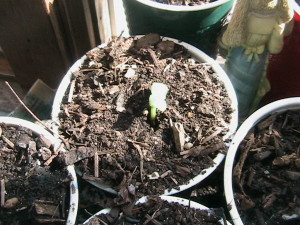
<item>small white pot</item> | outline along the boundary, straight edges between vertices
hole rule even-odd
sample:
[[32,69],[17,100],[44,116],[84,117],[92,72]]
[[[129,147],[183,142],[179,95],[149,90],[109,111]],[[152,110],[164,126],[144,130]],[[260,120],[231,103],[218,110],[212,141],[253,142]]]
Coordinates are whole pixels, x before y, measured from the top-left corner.
[[[203,210],[211,210],[208,208],[198,203],[193,201],[189,201],[188,199],[180,198],[181,197],[167,196],[160,196],[161,199],[166,201],[170,203],[177,203],[183,206],[187,206],[194,209]],[[83,225],[87,225],[91,219],[92,220],[95,217],[103,214],[107,214],[110,213],[111,209],[107,208],[98,212],[92,216],[83,223]],[[141,198],[135,203],[138,204],[142,204],[148,201],[146,196]],[[228,221],[227,224],[227,225],[231,225]]]
[[235,203],[232,178],[234,162],[235,162],[235,157],[239,146],[248,133],[254,126],[267,117],[275,113],[283,112],[289,110],[293,110],[300,109],[300,97],[294,97],[292,98],[288,98],[276,101],[269,104],[259,109],[247,118],[242,124],[237,131],[234,137],[226,156],[224,172],[224,188],[227,205],[230,215],[232,220],[235,225],[244,225],[241,219]]
[[[13,126],[17,127],[19,126],[24,127],[39,135],[43,135],[44,137],[52,142],[54,146],[54,148],[58,148],[61,142],[51,134],[42,127],[29,121],[24,120],[22,119],[11,117],[0,117],[0,124],[3,123],[9,126]],[[76,221],[77,214],[78,208],[78,188],[77,179],[74,167],[75,166],[71,165],[67,167],[68,172],[71,177],[72,181],[70,183],[70,205],[69,212],[67,220],[66,225],[74,225]]]
[[[207,63],[212,66],[213,69],[216,73],[219,80],[223,83],[226,90],[231,101],[231,106],[233,110],[231,117],[231,122],[228,126],[229,132],[222,138],[225,140],[232,138],[237,128],[238,122],[237,100],[235,92],[230,80],[225,72],[218,63],[206,54],[200,50],[193,46],[187,43],[172,38],[164,37],[163,36],[162,40],[169,40],[174,42],[179,45],[181,45],[186,48],[191,55],[196,60],[203,63]],[[72,73],[78,71],[82,64],[87,58],[86,54],[73,64],[73,65],[68,71],[61,82],[57,90],[54,100],[52,110],[52,120],[54,121],[53,128],[54,132],[58,133],[59,115],[61,103],[63,98],[67,93],[68,88],[72,77]],[[202,170],[201,174],[198,175],[185,184],[169,189],[165,190],[162,194],[167,195],[171,195],[187,189],[199,183],[207,177],[218,167],[225,157],[224,153],[220,153],[213,159],[214,165],[206,169]],[[116,194],[116,191],[109,187],[100,185],[98,183],[91,181],[90,183],[102,189],[111,193]],[[99,49],[105,46],[105,44],[98,46]],[[143,36],[136,36],[137,39]]]

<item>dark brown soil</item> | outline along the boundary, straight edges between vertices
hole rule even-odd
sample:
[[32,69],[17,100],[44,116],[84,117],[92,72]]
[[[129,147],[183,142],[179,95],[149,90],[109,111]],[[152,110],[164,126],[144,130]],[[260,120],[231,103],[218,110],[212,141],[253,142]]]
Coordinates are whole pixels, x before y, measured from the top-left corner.
[[152,225],[168,225],[181,224],[218,225],[225,224],[223,217],[218,216],[217,213],[213,213],[213,209],[209,212],[205,210],[194,209],[187,206],[180,205],[179,203],[170,203],[157,197],[149,197],[147,203],[136,205],[132,210],[130,216],[117,212],[119,211],[114,209],[110,212],[112,213],[100,215],[92,219],[84,225],[101,225],[105,224],[126,225],[130,225],[134,224],[139,225],[145,224]]
[[[204,63],[198,63],[190,57],[182,46],[170,41],[161,41],[159,35],[151,34],[135,42],[132,38],[123,38],[115,39],[104,48],[96,48],[87,53],[88,58],[80,69],[74,73],[73,82],[75,86],[71,102],[67,103],[68,94],[65,98],[60,115],[60,125],[59,130],[61,135],[69,145],[69,153],[59,156],[67,165],[76,162],[77,167],[83,172],[84,178],[104,181],[118,191],[132,184],[137,191],[137,196],[162,194],[164,190],[184,183],[199,174],[204,169],[213,165],[212,159],[220,152],[226,152],[227,148],[222,140],[231,119],[232,108],[231,103],[223,84],[219,82],[211,66]],[[155,126],[151,126],[149,119],[149,111],[148,102],[150,94],[150,87],[153,82],[162,82],[170,88],[167,97],[167,111],[159,112]],[[183,151],[176,151],[173,132],[170,126],[170,120],[183,125],[185,140]],[[129,73],[134,73],[133,77],[125,78]]]
[[251,225],[283,225],[300,225],[300,158],[299,154],[300,142],[300,111],[289,111],[281,114],[274,114],[258,124],[253,131],[244,140],[239,149],[241,156],[234,170],[235,190],[235,197],[244,224]]
[[191,6],[206,4],[212,2],[217,1],[215,0],[153,0],[151,1],[156,1],[156,2],[165,4],[174,5]]
[[80,224],[87,220],[90,216],[95,214],[101,210],[105,208],[110,208],[115,206],[114,200],[116,199],[116,195],[110,194],[107,192],[94,186],[87,182],[80,179],[79,180],[79,204],[77,216],[76,220],[76,224]]
[[69,189],[69,185],[70,179],[66,170],[53,170],[48,166],[43,165],[51,156],[53,152],[53,147],[49,141],[43,137],[35,134],[31,131],[22,127],[7,126],[0,123],[0,174],[1,188],[0,224],[3,225],[51,224],[65,224],[68,215]]

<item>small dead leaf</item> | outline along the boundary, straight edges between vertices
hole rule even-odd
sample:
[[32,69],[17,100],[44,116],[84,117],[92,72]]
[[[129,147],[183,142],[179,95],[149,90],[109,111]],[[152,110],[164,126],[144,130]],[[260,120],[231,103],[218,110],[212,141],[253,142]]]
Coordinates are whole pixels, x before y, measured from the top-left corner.
[[28,147],[28,151],[29,155],[32,155],[37,152],[37,148],[36,143],[35,141],[29,141]]
[[293,159],[297,158],[296,153],[294,153],[290,155],[286,155],[279,157],[275,158],[272,162],[273,165],[276,166],[286,166],[290,164],[293,160]]
[[97,102],[93,101],[90,101],[86,103],[86,108],[93,111],[96,110],[98,110],[103,111],[107,109],[106,107]]
[[267,158],[272,155],[272,151],[267,150],[265,151],[260,151],[254,154],[253,156],[257,161],[261,161]]
[[131,78],[135,76],[135,70],[131,68],[129,68],[125,74],[124,77],[129,78]]
[[39,150],[43,160],[45,161],[49,159],[50,158],[52,154],[51,150],[50,150],[47,148],[43,147]]
[[194,117],[194,113],[190,112],[188,112],[187,115],[188,118],[193,118]]
[[273,115],[264,120],[256,126],[259,128],[257,129],[262,130],[268,127],[272,124],[273,124],[276,119],[277,115],[278,114],[273,114]]
[[172,41],[164,41],[160,42],[157,46],[157,48],[161,51],[162,55],[165,55],[170,54],[174,51],[175,43]]
[[284,174],[289,180],[291,180],[295,181],[300,180],[300,172],[292,171],[285,171]]
[[184,149],[188,149],[187,150],[192,148],[193,146],[193,144],[189,142],[184,144]]
[[54,204],[53,202],[41,201],[35,201],[34,205],[35,207],[36,213],[39,215],[49,215],[55,217],[61,216],[60,215],[59,205]]
[[235,195],[238,196],[240,204],[241,211],[242,210],[246,210],[251,209],[255,207],[255,202],[252,201],[254,200],[251,200],[248,196],[242,195]]
[[299,158],[295,160],[295,165],[299,170],[300,168],[300,158]]
[[2,136],[3,141],[7,143],[9,146],[9,147],[13,149],[15,147],[14,143],[7,138],[3,135]]
[[139,49],[142,48],[146,48],[152,45],[153,45],[157,44],[160,40],[160,36],[159,34],[151,33],[149,34],[148,34],[142,37],[136,41],[135,47]]
[[109,94],[112,95],[120,91],[119,86],[115,85],[111,86],[111,88],[109,90]]
[[219,127],[217,127],[216,130],[217,131],[215,131],[210,135],[202,140],[201,143],[202,144],[203,144],[211,140],[223,131],[223,128]]
[[176,122],[174,124],[170,118],[170,125],[172,129],[173,133],[174,140],[176,148],[177,151],[179,152],[183,151],[185,142],[185,132],[183,126],[183,124]]
[[43,135],[41,135],[40,134],[39,139],[43,146],[47,147],[45,148],[50,148],[52,145],[54,143]]
[[153,172],[152,174],[148,175],[148,178],[151,180],[158,179],[160,176],[158,172]]
[[171,172],[173,171],[169,170],[167,171],[160,175],[162,176],[159,177],[164,178],[169,175],[173,173]]
[[19,201],[19,199],[15,197],[10,199],[9,199],[5,202],[4,207],[4,208],[9,209],[14,208],[16,206]]
[[120,93],[117,98],[116,103],[116,109],[118,112],[122,112],[126,110],[124,106],[125,102],[125,98],[123,93]]
[[176,169],[176,173],[180,174],[182,176],[186,176],[190,174],[191,172],[191,170],[189,168],[176,165],[175,167]]

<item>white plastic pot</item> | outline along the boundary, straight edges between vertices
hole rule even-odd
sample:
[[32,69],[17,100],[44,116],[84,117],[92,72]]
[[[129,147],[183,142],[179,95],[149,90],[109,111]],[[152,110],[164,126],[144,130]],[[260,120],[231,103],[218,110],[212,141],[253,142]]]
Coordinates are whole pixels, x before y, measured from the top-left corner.
[[[38,125],[28,121],[22,119],[11,117],[0,117],[0,124],[3,123],[9,126],[13,126],[17,127],[19,126],[24,127],[30,130],[34,133],[38,135],[43,135],[44,137],[52,142],[54,146],[54,148],[58,148],[60,144],[60,141],[42,127]],[[74,167],[75,166],[71,165],[67,167],[67,169],[72,180],[70,183],[70,205],[69,212],[67,220],[66,225],[74,225],[76,221],[78,206],[78,194],[79,196],[78,188],[77,179]]]
[[[183,206],[187,206],[194,209],[205,210],[211,210],[208,208],[198,203],[193,201],[189,201],[188,199],[180,198],[181,197],[167,196],[160,196],[160,198],[170,203],[177,203]],[[83,223],[83,225],[87,225],[92,219],[100,215],[106,214],[110,213],[111,209],[107,208],[98,212],[92,216]],[[146,202],[147,202],[147,197],[142,197],[135,203],[138,204],[142,204]],[[231,225],[228,221],[227,224],[227,225]]]
[[[169,40],[174,42],[185,47],[188,51],[197,61],[210,64],[216,73],[218,78],[224,85],[229,97],[231,101],[231,106],[233,110],[231,122],[228,126],[229,132],[222,138],[225,140],[232,138],[237,128],[238,122],[237,100],[234,89],[227,75],[218,63],[206,54],[200,50],[193,46],[184,42],[171,38],[163,37],[162,40]],[[64,96],[68,94],[67,91],[72,77],[72,73],[78,71],[82,64],[87,58],[85,54],[84,56],[74,63],[73,65],[68,71],[61,82],[56,93],[52,109],[52,119],[54,122],[54,131],[58,134],[59,119],[59,115],[61,103]],[[162,194],[167,195],[171,195],[187,189],[199,183],[207,177],[218,167],[225,157],[224,153],[220,153],[213,159],[214,165],[206,169],[202,170],[201,174],[197,175],[187,183],[173,188],[165,190]],[[116,193],[116,191],[109,187],[100,185],[97,183],[91,181],[91,183],[100,188],[111,193]],[[104,45],[100,45],[99,48],[106,46]],[[140,38],[142,36],[136,36],[136,38]],[[226,145],[229,147],[229,144]]]
[[254,126],[267,117],[275,113],[281,113],[288,110],[295,110],[300,109],[300,97],[295,97],[291,98],[288,98],[276,101],[269,104],[259,109],[247,118],[242,124],[239,128],[234,137],[226,156],[224,172],[224,188],[227,205],[230,215],[234,225],[243,225],[243,224],[236,206],[234,197],[232,177],[235,160],[236,153],[238,148],[240,144]]

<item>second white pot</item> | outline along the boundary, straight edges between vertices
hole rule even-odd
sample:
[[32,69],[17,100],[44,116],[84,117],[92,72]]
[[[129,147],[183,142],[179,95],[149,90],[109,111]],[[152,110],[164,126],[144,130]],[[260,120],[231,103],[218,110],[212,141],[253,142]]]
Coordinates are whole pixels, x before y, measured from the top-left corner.
[[240,144],[253,127],[261,121],[267,117],[275,113],[280,113],[289,110],[295,110],[300,109],[300,97],[296,97],[292,98],[288,98],[276,101],[269,104],[261,108],[248,117],[239,128],[234,137],[231,145],[228,151],[225,162],[224,175],[224,186],[225,194],[228,210],[230,214],[233,224],[238,225],[244,225],[237,208],[234,196],[233,185],[232,176],[233,178],[233,169],[238,148]]

